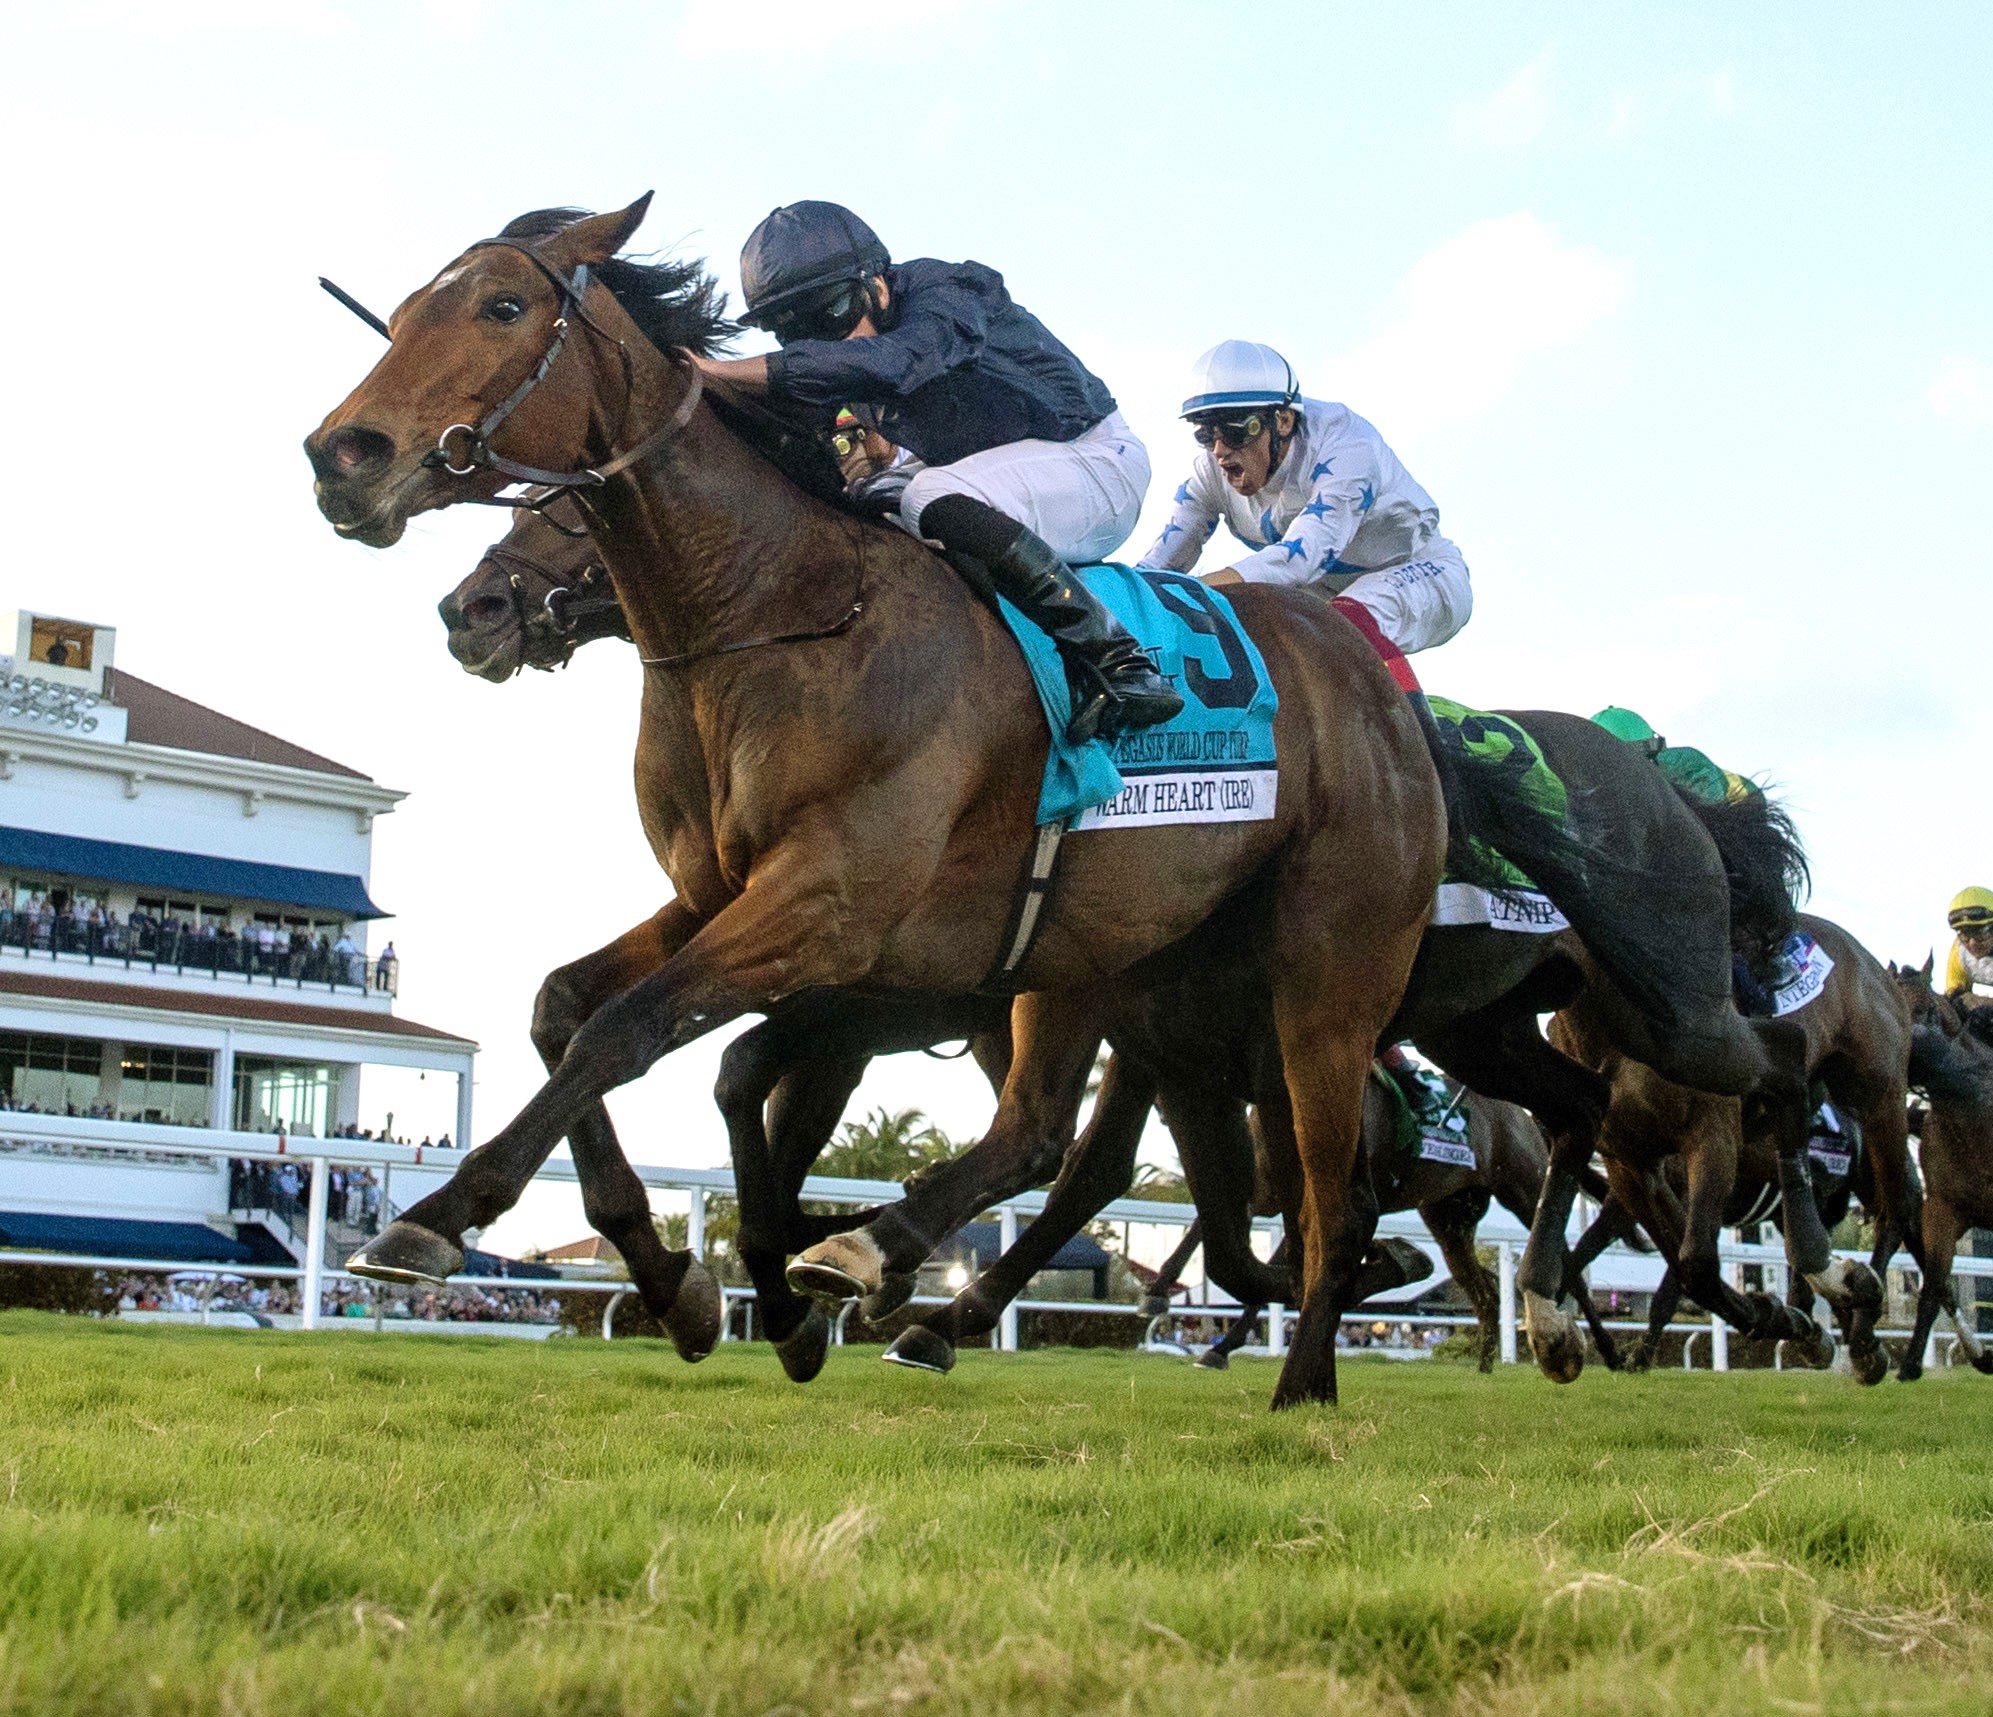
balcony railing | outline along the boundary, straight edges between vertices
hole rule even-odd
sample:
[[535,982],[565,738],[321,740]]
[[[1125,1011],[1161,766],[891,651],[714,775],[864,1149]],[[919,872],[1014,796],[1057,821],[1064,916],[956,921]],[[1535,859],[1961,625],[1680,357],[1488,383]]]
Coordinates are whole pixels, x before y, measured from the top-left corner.
[[398,992],[399,958],[370,960],[364,953],[280,938],[267,948],[246,934],[223,935],[182,925],[124,924],[112,926],[78,921],[66,915],[27,915],[0,911],[0,948],[58,960],[70,958],[133,969],[306,987],[377,992],[392,996]]

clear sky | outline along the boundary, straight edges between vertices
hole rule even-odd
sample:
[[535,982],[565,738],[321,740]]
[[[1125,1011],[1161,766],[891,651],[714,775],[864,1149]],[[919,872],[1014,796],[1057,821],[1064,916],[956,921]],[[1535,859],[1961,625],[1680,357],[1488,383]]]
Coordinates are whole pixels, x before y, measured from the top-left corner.
[[[496,531],[483,509],[427,517],[387,554],[336,541],[314,510],[299,441],[377,355],[378,339],[316,291],[324,271],[383,312],[469,241],[536,205],[616,206],[656,188],[644,242],[708,256],[731,290],[740,240],[773,204],[814,195],[858,207],[898,254],[984,260],[1117,392],[1157,467],[1138,553],[1192,449],[1173,413],[1189,359],[1225,336],[1278,344],[1309,389],[1371,417],[1434,497],[1474,573],[1478,613],[1462,637],[1417,664],[1428,686],[1474,703],[1590,710],[1612,700],[1786,792],[1815,858],[1816,904],[1886,957],[1923,957],[1958,886],[1992,879],[1982,667],[1993,386],[1993,11],[1980,4],[1472,5],[832,4],[786,0],[566,6],[150,1],[7,9],[0,123],[15,186],[5,269],[6,600],[117,624],[125,666],[413,792],[377,829],[375,887],[404,960],[404,1012],[481,1040],[480,1130],[506,1119],[538,1075],[525,1030],[539,975],[651,913],[667,892],[636,827],[628,774],[639,676],[628,650],[599,644],[565,673],[492,688],[452,664],[432,608]],[[723,1155],[704,1045],[613,1100],[633,1157],[704,1165]],[[923,1105],[958,1134],[978,1132],[991,1106],[964,1063],[882,1062],[858,1101]],[[494,1232],[501,1245],[572,1237],[579,1210],[545,1198]]]

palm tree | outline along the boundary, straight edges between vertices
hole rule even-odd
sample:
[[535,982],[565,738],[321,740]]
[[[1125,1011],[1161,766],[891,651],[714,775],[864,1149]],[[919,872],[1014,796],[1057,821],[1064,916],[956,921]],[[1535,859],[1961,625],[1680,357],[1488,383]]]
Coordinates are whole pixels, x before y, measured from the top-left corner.
[[923,1111],[911,1108],[897,1111],[873,1109],[862,1122],[846,1123],[835,1142],[821,1155],[814,1172],[824,1176],[902,1182],[919,1169],[955,1156],[958,1147],[939,1129],[929,1122]]

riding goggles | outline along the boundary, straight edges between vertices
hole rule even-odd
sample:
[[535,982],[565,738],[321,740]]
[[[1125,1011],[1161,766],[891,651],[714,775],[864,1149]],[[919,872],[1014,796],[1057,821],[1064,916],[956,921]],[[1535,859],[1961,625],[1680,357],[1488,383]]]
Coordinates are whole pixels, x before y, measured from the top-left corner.
[[1970,934],[1993,932],[1993,915],[1984,908],[1973,907],[1964,909],[1949,916],[1948,923],[1957,933]]
[[1194,420],[1192,436],[1199,447],[1210,450],[1221,440],[1228,450],[1237,451],[1259,436],[1266,427],[1266,419],[1261,413],[1255,412],[1243,417],[1215,418]]
[[783,347],[802,339],[841,340],[847,338],[871,310],[870,297],[863,282],[847,281],[834,284],[820,292],[773,308],[757,319]]

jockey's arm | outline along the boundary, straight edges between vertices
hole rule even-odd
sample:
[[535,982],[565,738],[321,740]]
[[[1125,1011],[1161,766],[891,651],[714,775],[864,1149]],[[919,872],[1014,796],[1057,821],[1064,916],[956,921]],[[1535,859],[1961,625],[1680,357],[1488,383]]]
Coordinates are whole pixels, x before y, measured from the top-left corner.
[[1207,582],[1220,586],[1254,582],[1298,586],[1345,568],[1339,557],[1357,532],[1374,492],[1374,474],[1354,467],[1354,460],[1336,459],[1336,465],[1353,467],[1345,470],[1318,469],[1308,500],[1277,540],[1224,570],[1208,575]]
[[995,304],[988,290],[972,275],[956,274],[898,299],[898,320],[886,331],[839,340],[800,340],[764,357],[769,392],[809,406],[832,407],[855,403],[882,403],[911,394],[939,377],[974,364],[982,354]]
[[1175,493],[1173,510],[1157,538],[1137,564],[1141,567],[1186,572],[1192,569],[1222,515],[1221,479],[1209,460],[1200,458]]

